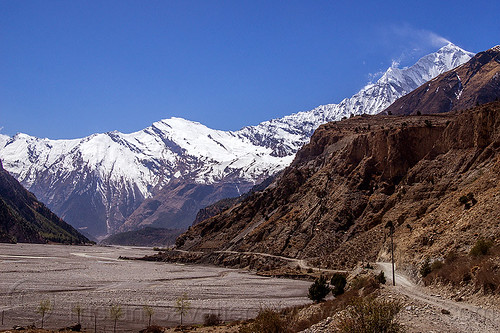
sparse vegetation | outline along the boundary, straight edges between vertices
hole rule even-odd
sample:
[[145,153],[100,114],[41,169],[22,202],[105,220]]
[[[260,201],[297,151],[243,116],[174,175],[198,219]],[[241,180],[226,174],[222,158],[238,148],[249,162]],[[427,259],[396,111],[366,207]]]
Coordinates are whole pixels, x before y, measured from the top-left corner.
[[152,317],[154,313],[154,309],[150,306],[146,305],[143,306],[143,311],[148,318],[148,327],[152,326],[151,325]]
[[312,300],[316,302],[320,302],[323,301],[330,291],[330,287],[327,285],[327,281],[325,276],[322,275],[317,279],[314,282],[309,288],[309,290],[308,297]]
[[77,323],[80,324],[81,324],[81,314],[83,313],[83,309],[80,304],[76,304],[72,309],[73,313],[75,313],[77,316]]
[[420,267],[419,272],[421,276],[425,278],[427,275],[431,273],[432,269],[431,270],[430,258],[426,257],[424,261]]
[[394,318],[401,309],[401,305],[394,301],[383,301],[368,297],[366,298],[356,298],[347,309],[346,313],[340,318],[338,326],[340,332],[347,333],[372,332],[384,332],[389,333],[404,332],[403,327]]
[[114,321],[113,332],[115,333],[116,331],[117,321],[123,317],[123,311],[120,305],[112,305],[110,309],[110,316],[113,321]]
[[41,300],[37,309],[37,314],[38,312],[41,316],[41,328],[43,328],[44,324],[44,319],[46,314],[52,310],[52,306],[50,300]]
[[344,293],[345,291],[345,287],[347,283],[347,280],[345,275],[340,273],[334,273],[331,279],[332,291],[332,292],[334,296],[338,296]]
[[278,311],[268,307],[261,308],[256,318],[251,324],[244,327],[240,329],[240,333],[279,333],[286,332],[288,326],[287,323]]
[[383,271],[380,271],[380,272],[376,277],[377,282],[381,283],[379,284],[384,284],[386,283],[386,279],[385,275]]
[[183,318],[189,311],[191,307],[191,304],[189,300],[187,293],[184,293],[181,297],[177,298],[175,305],[175,310],[180,316],[180,324],[182,327],[183,323]]
[[492,241],[486,241],[481,239],[476,242],[477,247],[473,253],[477,253],[477,255],[460,255],[453,251],[448,254],[444,261],[439,261],[439,264],[433,266],[431,272],[423,279],[426,285],[436,282],[450,285],[456,288],[465,288],[469,289],[473,292],[481,292],[485,294],[500,293],[500,269],[496,263],[500,250],[499,246],[494,246]]
[[493,246],[493,242],[490,240],[488,240],[481,238],[477,240],[475,244],[472,248],[469,253],[469,255],[474,256],[479,256],[488,254],[489,250]]
[[464,195],[459,198],[459,202],[464,205],[464,209],[469,209],[477,203],[477,201],[474,197],[474,194],[470,192],[466,195]]
[[204,317],[204,325],[207,326],[214,326],[218,325],[222,322],[220,318],[220,315],[214,314],[205,314]]

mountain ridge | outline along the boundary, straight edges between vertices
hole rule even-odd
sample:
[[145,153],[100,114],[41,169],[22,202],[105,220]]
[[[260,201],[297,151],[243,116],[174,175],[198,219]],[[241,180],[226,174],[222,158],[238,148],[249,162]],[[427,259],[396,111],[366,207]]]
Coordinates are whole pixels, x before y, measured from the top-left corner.
[[[177,195],[180,186],[186,187],[181,193],[187,192],[194,187],[199,187],[198,191],[206,191],[206,187],[212,186],[213,190],[207,192],[212,201],[244,193],[256,184],[286,167],[293,159],[295,152],[307,142],[315,129],[321,124],[359,113],[377,113],[433,75],[467,60],[473,55],[450,43],[433,54],[421,58],[415,65],[405,69],[390,69],[377,83],[366,86],[351,98],[338,103],[320,106],[310,111],[304,111],[236,131],[219,131],[210,129],[202,124],[178,118],[163,119],[142,130],[127,134],[117,132],[97,133],[81,139],[61,140],[38,139],[24,134],[16,134],[13,138],[0,137],[0,158],[4,159],[6,168],[30,190],[73,225],[94,235],[105,235],[137,228],[140,223],[133,213],[139,209],[136,215],[147,216],[147,225],[166,227],[187,227],[194,218],[198,210],[211,202],[199,199],[195,193],[190,197],[183,198]],[[179,214],[188,216],[182,225],[170,226]],[[166,200],[175,196],[179,200],[171,205],[163,202],[151,204],[151,200]],[[152,210],[155,205],[161,210]]]
[[17,242],[30,243],[42,243],[51,242],[71,244],[82,244],[91,242],[86,237],[82,235],[70,225],[66,223],[52,212],[43,204],[37,200],[33,194],[29,192],[3,168],[2,162],[0,159],[0,242],[4,242],[13,243]]

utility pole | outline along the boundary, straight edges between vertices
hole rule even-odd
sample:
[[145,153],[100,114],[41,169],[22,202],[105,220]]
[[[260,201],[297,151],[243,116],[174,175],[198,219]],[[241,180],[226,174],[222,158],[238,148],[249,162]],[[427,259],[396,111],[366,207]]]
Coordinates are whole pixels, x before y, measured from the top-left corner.
[[391,254],[392,272],[392,276],[393,286],[395,286],[395,276],[394,257],[394,244],[393,242],[394,226],[392,222],[393,221],[388,221],[385,227],[388,228],[389,228],[390,232],[391,240]]

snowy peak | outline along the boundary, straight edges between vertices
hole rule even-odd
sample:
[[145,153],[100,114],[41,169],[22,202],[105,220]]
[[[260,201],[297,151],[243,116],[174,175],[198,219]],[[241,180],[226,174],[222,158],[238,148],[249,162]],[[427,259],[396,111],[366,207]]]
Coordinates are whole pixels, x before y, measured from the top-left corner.
[[[179,118],[163,119],[142,130],[127,134],[116,131],[91,135],[85,138],[70,140],[58,140],[40,139],[24,134],[18,134],[11,138],[0,134],[0,156],[5,168],[52,209],[73,225],[82,228],[94,235],[110,234],[116,231],[139,206],[144,206],[136,220],[145,219],[156,211],[161,199],[155,199],[163,189],[169,189],[169,193],[163,192],[162,198],[175,198],[179,216],[185,215],[183,209],[189,206],[194,211],[201,204],[209,204],[207,191],[221,191],[219,194],[212,192],[212,198],[221,198],[222,193],[240,193],[291,164],[295,154],[309,139],[318,126],[324,123],[360,114],[375,114],[382,111],[397,99],[407,94],[428,80],[469,60],[472,54],[450,43],[436,52],[422,58],[413,66],[401,69],[392,67],[375,83],[366,86],[353,96],[335,104],[322,105],[312,110],[300,112],[235,131],[213,130],[200,123]],[[191,197],[182,196],[190,191]],[[163,221],[167,228],[169,221]]]

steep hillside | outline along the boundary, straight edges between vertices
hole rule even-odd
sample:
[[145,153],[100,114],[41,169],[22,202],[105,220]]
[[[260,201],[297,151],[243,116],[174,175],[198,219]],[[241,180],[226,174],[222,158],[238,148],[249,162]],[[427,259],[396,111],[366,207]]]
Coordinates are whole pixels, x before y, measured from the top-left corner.
[[[308,259],[325,267],[351,267],[361,260],[372,260],[386,255],[387,231],[384,227],[389,220],[396,224],[396,253],[399,259],[409,263],[429,254],[442,255],[450,250],[465,251],[481,236],[499,239],[500,203],[500,103],[496,102],[454,114],[419,116],[360,116],[347,120],[329,123],[320,127],[311,138],[311,142],[298,152],[294,161],[279,180],[265,190],[254,194],[239,204],[216,216],[194,226],[177,240],[178,249],[204,251],[224,250],[269,253],[273,255]],[[459,198],[471,192],[478,203],[465,209]]]
[[76,244],[88,243],[90,241],[83,236],[76,230],[54,214],[44,205],[38,201],[34,195],[22,187],[4,168],[0,160],[0,242],[44,243],[49,242]]
[[143,130],[128,134],[113,132],[92,135],[81,139],[67,140],[40,139],[24,134],[18,134],[11,138],[0,135],[0,156],[7,170],[54,211],[74,226],[85,230],[96,237],[150,225],[170,228],[187,227],[194,219],[198,210],[222,198],[237,196],[289,165],[298,149],[306,143],[315,129],[321,124],[357,114],[376,114],[400,97],[408,93],[430,79],[469,60],[473,55],[450,43],[437,51],[420,59],[415,65],[405,69],[391,68],[375,83],[365,87],[352,97],[344,99],[341,103],[324,105],[312,110],[298,113],[234,131],[217,131],[192,121],[176,118],[162,120]]
[[164,247],[173,245],[176,238],[184,231],[179,229],[164,229],[147,227],[142,229],[119,233],[110,236],[102,240],[99,244],[106,245],[138,246],[144,246],[148,247],[153,246]]
[[498,100],[500,97],[500,45],[486,51],[478,53],[468,62],[450,71],[439,76],[418,88],[411,95],[407,95],[399,99],[386,109],[386,112],[394,114],[439,113],[466,109],[476,105]]

